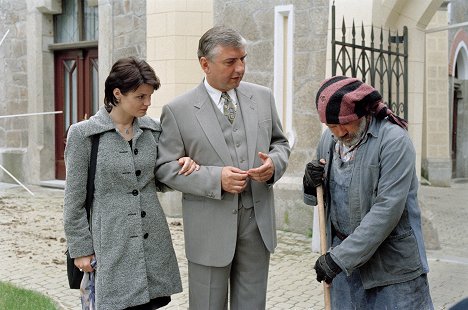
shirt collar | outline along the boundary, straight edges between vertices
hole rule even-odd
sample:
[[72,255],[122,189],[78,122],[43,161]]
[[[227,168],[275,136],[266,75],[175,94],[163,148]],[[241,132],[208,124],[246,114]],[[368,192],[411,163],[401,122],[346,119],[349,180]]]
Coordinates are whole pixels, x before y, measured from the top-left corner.
[[[219,105],[222,93],[220,90],[216,89],[213,87],[208,83],[206,77],[204,80],[205,89],[206,88],[208,93],[213,100],[216,105]],[[226,92],[230,96],[234,103],[235,104],[237,105],[237,98],[235,89],[232,89]]]
[[372,135],[374,137],[378,137],[379,127],[377,123],[375,116],[372,116],[370,122],[369,126],[368,131],[367,130],[368,135]]

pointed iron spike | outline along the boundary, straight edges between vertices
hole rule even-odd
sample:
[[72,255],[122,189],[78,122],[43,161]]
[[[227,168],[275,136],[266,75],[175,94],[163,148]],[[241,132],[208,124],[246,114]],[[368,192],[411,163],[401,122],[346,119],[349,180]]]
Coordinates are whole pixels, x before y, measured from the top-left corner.
[[355,23],[353,18],[352,30],[352,34],[354,38],[356,32],[355,29]]
[[365,34],[363,22],[362,23],[361,34],[363,40],[365,38]]
[[383,29],[381,25],[380,37],[380,41],[382,44],[383,40]]
[[373,43],[374,39],[374,32],[373,23],[371,26],[371,40]]
[[342,30],[343,36],[346,32],[345,20],[343,16],[342,25]]

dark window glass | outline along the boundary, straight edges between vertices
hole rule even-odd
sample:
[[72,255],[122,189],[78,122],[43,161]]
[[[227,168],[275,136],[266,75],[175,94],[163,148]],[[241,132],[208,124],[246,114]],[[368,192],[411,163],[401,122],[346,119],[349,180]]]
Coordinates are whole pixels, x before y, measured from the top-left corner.
[[54,15],[55,43],[67,43],[83,41],[91,41],[98,40],[98,6],[89,6],[96,1],[80,0],[62,0],[62,14]]

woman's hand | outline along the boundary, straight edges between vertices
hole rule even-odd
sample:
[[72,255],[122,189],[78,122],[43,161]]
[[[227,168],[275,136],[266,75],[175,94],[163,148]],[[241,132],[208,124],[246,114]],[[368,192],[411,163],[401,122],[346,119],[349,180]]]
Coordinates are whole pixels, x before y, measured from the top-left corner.
[[90,255],[88,256],[78,257],[74,259],[74,263],[76,267],[80,269],[80,271],[87,272],[93,272],[94,270],[94,269],[91,265],[91,261],[93,260],[94,256],[95,255]]
[[183,174],[186,176],[190,175],[192,172],[197,171],[200,169],[200,166],[194,161],[189,157],[183,157],[178,160],[179,165],[183,168],[180,169],[178,174]]

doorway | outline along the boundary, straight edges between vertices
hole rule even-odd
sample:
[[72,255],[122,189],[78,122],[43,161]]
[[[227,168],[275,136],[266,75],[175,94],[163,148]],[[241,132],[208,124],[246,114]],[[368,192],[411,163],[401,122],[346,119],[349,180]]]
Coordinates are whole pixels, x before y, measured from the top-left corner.
[[467,110],[468,104],[468,80],[462,80],[454,78],[452,114],[452,146],[451,150],[452,156],[452,178],[468,178],[468,141],[466,138],[468,134],[468,114]]
[[99,95],[98,84],[98,51],[96,47],[89,49],[77,49],[55,52],[55,110],[64,112],[61,114],[57,114],[55,120],[55,157],[56,179],[64,180],[66,175],[64,155],[67,133],[70,126],[71,125],[87,118],[96,113],[99,107],[98,99]]
[[452,118],[452,124],[451,145],[451,149],[452,171],[452,178],[457,178],[457,151],[458,129],[458,111],[459,101],[463,99],[462,94],[461,86],[459,82],[454,82],[453,95]]

